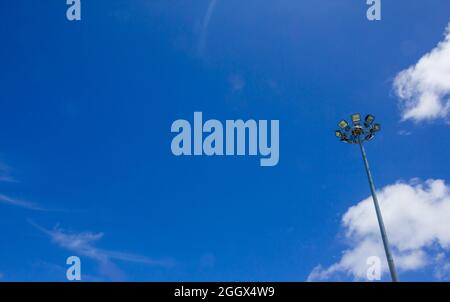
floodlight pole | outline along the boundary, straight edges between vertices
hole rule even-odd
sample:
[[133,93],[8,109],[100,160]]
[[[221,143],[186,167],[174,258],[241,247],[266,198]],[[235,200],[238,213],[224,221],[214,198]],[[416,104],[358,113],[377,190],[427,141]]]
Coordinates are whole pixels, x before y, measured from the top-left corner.
[[370,188],[377,217],[382,239],[389,268],[391,276],[392,282],[399,282],[394,262],[389,245],[388,239],[385,228],[375,189],[373,179],[370,171],[368,162],[365,150],[361,139],[358,139],[358,144],[360,147],[361,152],[365,168],[367,175]]

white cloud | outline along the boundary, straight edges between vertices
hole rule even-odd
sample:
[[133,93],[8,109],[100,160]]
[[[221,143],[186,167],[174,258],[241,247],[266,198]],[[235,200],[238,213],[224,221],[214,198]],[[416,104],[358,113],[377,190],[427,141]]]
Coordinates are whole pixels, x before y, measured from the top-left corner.
[[9,166],[2,162],[0,162],[0,182],[17,182],[15,178],[14,177],[10,175],[11,169]]
[[200,55],[203,55],[205,51],[206,44],[208,32],[209,23],[215,8],[217,0],[211,0],[209,4],[205,15],[203,19],[203,23],[202,25],[199,43],[198,50],[199,48]]
[[46,209],[41,208],[41,207],[34,203],[27,201],[10,197],[3,194],[0,194],[0,203],[16,206],[31,210],[44,211],[46,211]]
[[429,120],[448,117],[450,110],[450,22],[446,30],[444,40],[439,43],[435,48],[425,55],[414,65],[405,70],[401,71],[396,77],[394,81],[394,88],[397,95],[400,99],[402,110],[402,119],[406,120],[410,119],[416,121]]
[[405,130],[401,129],[403,130],[399,130],[397,133],[398,135],[405,136],[409,136],[413,133],[412,132]]
[[[417,270],[430,266],[434,266],[436,277],[443,279],[450,271],[450,262],[446,260],[445,253],[450,251],[450,187],[442,180],[430,180],[423,182],[414,179],[409,183],[400,182],[387,186],[377,193],[397,269],[401,272]],[[344,251],[340,260],[336,263],[326,268],[318,266],[310,273],[308,280],[313,281],[335,279],[343,277],[350,277],[356,280],[365,280],[367,269],[366,259],[371,256],[378,256],[382,261],[382,272],[387,274],[388,270],[372,199],[369,197],[348,209],[342,219],[346,243],[351,247]]]
[[69,232],[62,229],[57,226],[51,230],[48,230],[30,221],[30,224],[46,234],[50,237],[51,241],[60,247],[75,253],[76,256],[84,256],[95,260],[102,264],[110,262],[112,260],[117,260],[129,262],[133,262],[151,265],[155,265],[168,266],[172,265],[171,261],[155,260],[142,256],[127,253],[108,250],[99,248],[95,246],[96,242],[103,238],[103,233],[83,232],[79,233]]
[[[19,207],[24,208],[29,210],[44,211],[48,211],[35,203],[20,199],[5,195],[0,193],[0,204],[7,204],[7,205]],[[10,175],[11,168],[9,166],[2,162],[0,162],[0,182],[18,182],[15,178]]]
[[435,260],[436,265],[434,269],[434,276],[437,280],[442,281],[449,281],[450,279],[450,263],[446,258],[444,253],[438,253],[434,260]]

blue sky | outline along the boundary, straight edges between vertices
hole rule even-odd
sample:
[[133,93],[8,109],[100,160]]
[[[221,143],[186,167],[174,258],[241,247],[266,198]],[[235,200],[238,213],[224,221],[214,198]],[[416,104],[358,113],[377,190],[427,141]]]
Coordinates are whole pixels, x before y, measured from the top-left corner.
[[[66,3],[62,0],[41,1],[21,0],[0,2],[0,84],[0,279],[6,281],[65,281],[66,257],[80,254],[84,280],[171,281],[305,281],[319,263],[325,268],[339,261],[343,252],[356,243],[345,235],[346,226],[340,221],[349,208],[370,196],[358,148],[339,143],[334,136],[337,121],[356,111],[374,114],[383,127],[377,138],[366,147],[378,189],[401,182],[417,190],[427,179],[444,181],[444,192],[450,179],[448,115],[444,113],[426,118],[418,116],[403,120],[405,112],[394,83],[398,73],[414,65],[442,41],[450,18],[450,4],[447,0],[413,1],[382,1],[382,21],[367,22],[365,1],[217,0],[207,14],[210,1],[146,1],[142,0],[82,1],[82,21],[70,22],[65,19]],[[174,157],[170,150],[172,122],[178,119],[192,120],[194,111],[202,111],[205,119],[276,119],[280,121],[280,161],[276,167],[261,167],[256,157]],[[429,235],[418,248],[429,261],[399,271],[401,280],[433,280],[449,278],[450,271],[437,275],[435,258],[448,264],[447,235]],[[353,280],[352,269],[343,269],[330,280]],[[438,192],[436,196],[449,204],[448,194]],[[445,101],[450,88],[439,95]],[[442,72],[445,81],[450,75]]]

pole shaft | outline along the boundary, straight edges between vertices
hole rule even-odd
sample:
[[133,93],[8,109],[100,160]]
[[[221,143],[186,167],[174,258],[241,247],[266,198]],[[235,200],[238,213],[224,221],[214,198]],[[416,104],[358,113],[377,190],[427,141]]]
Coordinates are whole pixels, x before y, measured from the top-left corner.
[[398,278],[393,258],[391,252],[384,224],[375,189],[367,158],[363,144],[360,140],[359,144],[364,164],[368,179],[370,188],[377,217],[381,234],[382,239],[386,255],[391,276],[392,282],[398,282]]

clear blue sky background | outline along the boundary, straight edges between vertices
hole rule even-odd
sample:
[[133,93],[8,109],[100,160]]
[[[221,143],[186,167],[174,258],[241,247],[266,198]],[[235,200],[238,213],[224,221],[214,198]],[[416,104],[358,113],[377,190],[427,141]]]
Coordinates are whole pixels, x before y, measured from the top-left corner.
[[[120,274],[106,274],[94,259],[82,256],[83,274],[99,280],[194,281],[248,280],[303,281],[318,263],[329,264],[337,261],[343,248],[339,231],[341,215],[351,206],[370,195],[358,148],[338,143],[334,135],[337,121],[355,111],[374,114],[384,129],[367,148],[377,186],[381,187],[401,179],[407,180],[414,177],[450,179],[448,129],[439,122],[420,124],[401,122],[397,101],[392,91],[392,81],[397,73],[415,62],[438,43],[450,18],[450,2],[446,0],[412,1],[383,1],[382,22],[367,22],[365,1],[343,0],[302,1],[218,0],[205,33],[201,28],[210,1],[146,1],[142,0],[82,1],[82,22],[67,22],[65,0],[37,1],[0,1],[0,158],[16,181],[0,182],[0,193],[34,203],[48,210],[39,211],[0,204],[0,272],[5,280],[65,280],[66,258],[74,253],[55,244],[33,224],[51,230],[56,226],[72,232],[104,232],[103,238],[94,244],[97,248],[130,253],[168,262],[172,265],[153,265],[114,260]],[[205,119],[280,119],[280,161],[277,167],[260,167],[257,157],[174,157],[170,151],[171,123],[178,118],[193,119],[193,111],[202,111]],[[402,275],[402,280],[430,280],[427,270]],[[206,41],[201,47],[202,31]],[[406,130],[412,135],[398,135]]]

